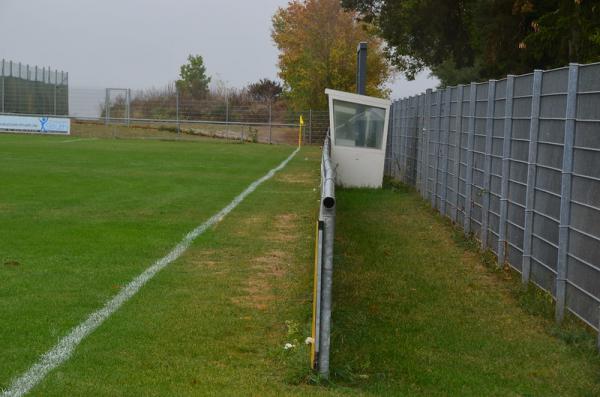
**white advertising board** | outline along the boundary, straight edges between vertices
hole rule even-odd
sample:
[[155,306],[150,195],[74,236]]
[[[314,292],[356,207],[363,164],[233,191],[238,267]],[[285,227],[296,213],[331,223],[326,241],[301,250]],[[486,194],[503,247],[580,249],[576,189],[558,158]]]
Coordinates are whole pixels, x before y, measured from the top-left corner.
[[4,131],[19,132],[29,132],[47,134],[59,134],[70,135],[70,118],[39,117],[6,115],[0,115],[0,132]]

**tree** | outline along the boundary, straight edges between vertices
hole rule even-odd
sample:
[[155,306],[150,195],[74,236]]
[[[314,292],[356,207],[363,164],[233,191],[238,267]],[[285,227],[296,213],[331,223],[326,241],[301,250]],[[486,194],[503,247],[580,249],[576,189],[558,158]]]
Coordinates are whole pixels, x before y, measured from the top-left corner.
[[196,99],[201,99],[205,97],[208,92],[208,86],[212,78],[206,75],[206,68],[204,64],[203,57],[200,55],[188,55],[188,62],[180,67],[180,80],[177,80],[176,85],[180,92],[190,95]]
[[272,37],[279,50],[279,75],[282,80],[291,104],[295,109],[326,109],[327,103],[324,93],[325,88],[329,88],[347,91],[356,91],[356,49],[359,42],[364,41],[368,42],[369,48],[366,91],[367,95],[380,96],[387,96],[390,92],[384,87],[391,75],[390,65],[383,53],[383,41],[377,38],[368,24],[357,21],[355,12],[347,12],[342,9],[338,0],[292,0],[286,8],[279,8],[273,17]]
[[362,19],[376,26],[379,34],[387,42],[386,53],[391,62],[410,79],[419,71],[428,68],[446,85],[502,77],[509,73],[516,74],[526,73],[536,68],[551,68],[565,65],[569,62],[592,62],[600,59],[600,5],[598,0],[342,0],[343,7],[360,13]]
[[268,78],[264,78],[255,83],[249,84],[247,88],[248,94],[255,100],[265,102],[272,102],[278,98],[282,94],[283,90],[281,84]]

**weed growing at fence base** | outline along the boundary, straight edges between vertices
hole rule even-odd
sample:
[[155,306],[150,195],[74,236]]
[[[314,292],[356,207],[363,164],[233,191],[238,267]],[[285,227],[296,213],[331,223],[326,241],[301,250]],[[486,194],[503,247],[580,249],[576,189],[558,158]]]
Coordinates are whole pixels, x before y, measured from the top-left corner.
[[581,346],[590,341],[580,333],[567,332],[568,338],[558,338],[552,334],[552,319],[531,315],[519,305],[519,300],[530,301],[527,291],[517,292],[513,283],[503,281],[506,275],[484,265],[480,254],[471,250],[468,241],[453,238],[454,232],[449,224],[429,208],[412,189],[401,187],[394,190],[338,190],[337,195],[337,257],[334,278],[334,297],[332,354],[333,382],[384,395],[559,395],[588,396],[600,394],[600,361],[597,354]]

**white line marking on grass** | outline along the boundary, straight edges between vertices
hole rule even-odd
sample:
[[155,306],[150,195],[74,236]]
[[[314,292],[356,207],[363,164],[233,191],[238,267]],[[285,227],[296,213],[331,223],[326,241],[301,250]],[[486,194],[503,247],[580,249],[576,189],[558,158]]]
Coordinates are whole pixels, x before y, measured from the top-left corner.
[[179,257],[187,250],[194,240],[212,226],[220,221],[238,205],[261,184],[274,176],[276,172],[284,168],[287,164],[297,153],[300,149],[296,149],[292,154],[276,167],[271,170],[265,175],[251,184],[225,207],[202,224],[190,232],[165,256],[158,260],[130,282],[115,296],[100,309],[90,315],[86,320],[75,327],[50,350],[40,357],[38,361],[24,373],[14,380],[9,388],[1,393],[3,397],[11,397],[22,396],[27,393],[41,381],[52,370],[67,360],[81,341],[98,327],[132,297],[151,279],[161,270]]
[[93,141],[99,139],[97,138],[79,138],[77,139],[70,139],[61,141],[61,143],[66,143],[82,141]]

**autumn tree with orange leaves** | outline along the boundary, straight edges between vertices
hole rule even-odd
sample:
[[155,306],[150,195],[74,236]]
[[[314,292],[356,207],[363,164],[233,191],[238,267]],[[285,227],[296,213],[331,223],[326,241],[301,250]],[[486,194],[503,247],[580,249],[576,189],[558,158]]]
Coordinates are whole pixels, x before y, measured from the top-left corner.
[[370,26],[358,21],[354,12],[349,12],[342,9],[338,0],[293,0],[284,8],[279,8],[273,17],[272,37],[279,50],[279,77],[283,80],[290,104],[296,109],[327,109],[327,102],[324,92],[325,88],[354,92],[356,88],[356,47],[362,41],[368,42],[367,80],[366,91],[367,95],[387,97],[389,93],[384,84],[390,79],[392,71],[389,63],[383,55],[383,42],[375,36]]

